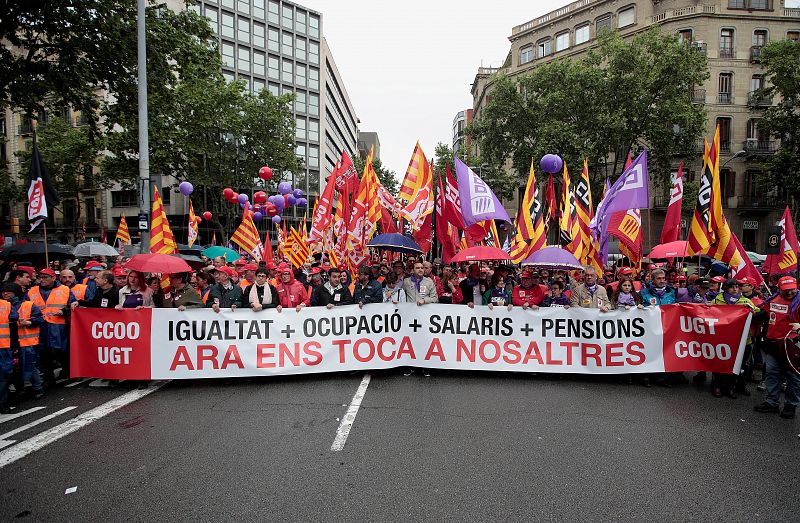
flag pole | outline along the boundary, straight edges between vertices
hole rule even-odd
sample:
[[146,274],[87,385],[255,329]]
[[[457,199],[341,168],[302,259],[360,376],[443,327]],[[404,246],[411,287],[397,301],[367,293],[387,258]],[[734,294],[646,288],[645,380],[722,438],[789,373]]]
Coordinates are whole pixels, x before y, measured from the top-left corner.
[[47,231],[46,220],[43,221],[44,244],[45,252],[46,264],[46,268],[49,268],[49,253],[48,248]]

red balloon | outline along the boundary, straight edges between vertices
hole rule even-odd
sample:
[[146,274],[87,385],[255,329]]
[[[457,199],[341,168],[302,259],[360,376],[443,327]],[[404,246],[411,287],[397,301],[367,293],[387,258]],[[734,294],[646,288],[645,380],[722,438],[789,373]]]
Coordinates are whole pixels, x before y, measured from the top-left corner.
[[279,212],[277,208],[274,204],[270,203],[266,203],[263,208],[265,213],[270,217],[275,216],[279,214]]
[[267,166],[263,166],[263,167],[259,169],[259,177],[264,180],[267,181],[271,179],[273,175],[272,169]]
[[224,198],[228,200],[230,200],[232,195],[234,194],[234,193],[233,189],[229,188],[225,188],[222,193]]
[[253,202],[257,204],[259,204],[263,203],[267,201],[267,194],[263,191],[259,191],[253,194]]
[[202,215],[203,219],[207,220],[205,221],[209,221],[212,219],[213,215],[210,211],[205,211]]
[[238,199],[239,193],[235,192],[233,192],[230,199],[228,200],[232,203],[238,203]]

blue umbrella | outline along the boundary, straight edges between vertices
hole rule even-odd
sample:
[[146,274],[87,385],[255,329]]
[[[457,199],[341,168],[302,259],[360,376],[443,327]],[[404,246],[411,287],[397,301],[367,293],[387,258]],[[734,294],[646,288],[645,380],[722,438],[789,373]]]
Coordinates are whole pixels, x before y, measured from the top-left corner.
[[222,246],[213,246],[209,247],[202,251],[202,255],[206,256],[208,258],[212,259],[219,256],[224,256],[227,262],[232,262],[237,260],[241,257],[237,252],[232,249]]
[[409,254],[424,254],[421,248],[411,237],[396,233],[386,233],[375,236],[366,246],[385,250]]

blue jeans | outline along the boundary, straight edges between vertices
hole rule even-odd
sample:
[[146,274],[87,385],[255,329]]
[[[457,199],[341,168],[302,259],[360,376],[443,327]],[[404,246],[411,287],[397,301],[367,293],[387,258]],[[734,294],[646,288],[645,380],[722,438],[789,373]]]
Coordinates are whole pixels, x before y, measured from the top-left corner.
[[43,382],[39,371],[37,367],[38,355],[35,347],[20,348],[20,380],[24,386],[24,381],[30,381],[34,391],[39,392],[43,390],[42,386]]
[[13,361],[12,350],[4,348],[0,350],[0,408],[7,408],[9,392],[9,385],[13,372]]
[[766,387],[766,402],[772,405],[779,405],[779,398],[781,383],[785,379],[787,383],[787,387],[785,393],[785,404],[796,406],[800,403],[800,375],[794,372],[785,364],[782,365],[780,361],[770,353],[764,352],[763,355],[766,367],[765,383]]

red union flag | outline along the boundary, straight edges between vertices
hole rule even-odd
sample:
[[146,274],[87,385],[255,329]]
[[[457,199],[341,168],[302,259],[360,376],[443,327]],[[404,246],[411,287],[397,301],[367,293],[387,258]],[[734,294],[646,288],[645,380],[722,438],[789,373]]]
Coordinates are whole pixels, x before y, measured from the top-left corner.
[[661,244],[676,241],[680,239],[683,190],[683,162],[681,162],[678,170],[672,178],[672,188],[667,212],[660,238]]

